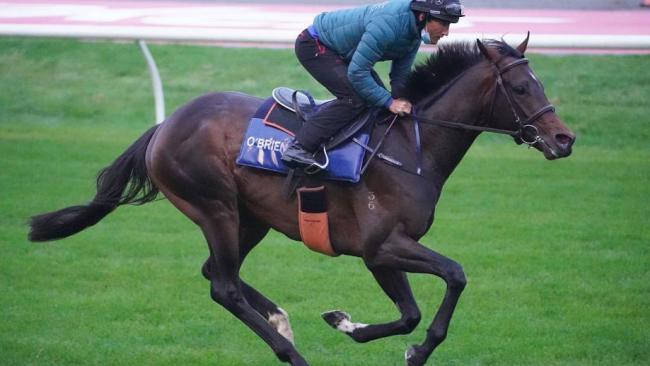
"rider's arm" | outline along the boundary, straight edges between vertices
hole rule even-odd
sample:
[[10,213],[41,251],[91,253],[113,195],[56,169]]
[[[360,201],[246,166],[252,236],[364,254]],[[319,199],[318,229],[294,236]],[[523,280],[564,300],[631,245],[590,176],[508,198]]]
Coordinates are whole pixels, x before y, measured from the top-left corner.
[[370,104],[376,106],[386,106],[386,103],[390,101],[391,95],[387,90],[379,85],[372,77],[371,71],[376,62],[380,61],[383,55],[386,45],[394,35],[390,30],[380,28],[377,24],[370,23],[362,37],[351,59],[348,69],[348,79],[357,93]]
[[416,48],[402,57],[394,60],[391,64],[391,70],[389,75],[391,86],[391,90],[393,98],[401,98],[405,96],[406,92],[405,88],[407,78],[415,61],[418,48]]

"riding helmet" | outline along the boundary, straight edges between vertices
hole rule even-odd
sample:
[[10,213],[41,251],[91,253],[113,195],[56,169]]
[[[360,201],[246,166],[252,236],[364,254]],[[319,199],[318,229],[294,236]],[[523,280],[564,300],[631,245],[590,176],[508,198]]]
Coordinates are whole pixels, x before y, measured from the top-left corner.
[[463,7],[459,0],[413,0],[410,6],[412,10],[423,12],[434,18],[451,23],[457,23],[460,17],[466,16],[463,12]]

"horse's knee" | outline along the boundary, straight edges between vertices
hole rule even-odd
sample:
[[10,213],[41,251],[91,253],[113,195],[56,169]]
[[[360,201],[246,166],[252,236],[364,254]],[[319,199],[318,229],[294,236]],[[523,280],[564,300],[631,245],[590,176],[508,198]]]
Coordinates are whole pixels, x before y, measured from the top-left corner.
[[461,265],[455,262],[453,262],[449,267],[446,272],[445,279],[449,287],[449,288],[461,291],[465,288],[467,282],[464,271]]

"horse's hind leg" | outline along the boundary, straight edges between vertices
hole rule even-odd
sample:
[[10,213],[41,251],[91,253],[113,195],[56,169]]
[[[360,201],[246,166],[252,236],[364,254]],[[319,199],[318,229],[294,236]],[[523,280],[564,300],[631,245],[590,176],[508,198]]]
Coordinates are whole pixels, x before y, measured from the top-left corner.
[[401,315],[400,319],[395,321],[381,324],[372,324],[352,323],[350,317],[347,313],[340,311],[332,311],[323,314],[323,319],[333,327],[345,333],[358,342],[365,342],[398,334],[407,334],[413,331],[420,321],[420,312],[417,306],[407,279],[405,273],[389,269],[375,269],[371,271],[378,283],[400,311]]
[[[241,289],[247,302],[261,315],[282,335],[293,344],[294,340],[287,312],[278,306],[240,278]],[[265,237],[270,228],[245,212],[240,212],[240,228],[239,232],[240,266],[250,251]],[[211,264],[212,260],[208,258],[202,268],[203,276],[210,281]]]
[[[244,281],[240,279],[241,290],[247,302],[254,308],[256,312],[263,316],[272,327],[293,344],[294,344],[294,338],[292,329],[289,320],[288,313],[249,285]],[[201,269],[204,277],[209,280],[211,279],[210,268],[211,258],[208,258]]]
[[239,276],[240,263],[239,232],[239,216],[236,209],[230,209],[219,203],[211,211],[215,213],[200,220],[203,232],[208,242],[210,250],[209,264],[207,273],[211,283],[211,297],[243,322],[269,345],[281,361],[289,362],[293,365],[308,365],[290,342],[273,328],[248,302],[245,297],[242,283]]

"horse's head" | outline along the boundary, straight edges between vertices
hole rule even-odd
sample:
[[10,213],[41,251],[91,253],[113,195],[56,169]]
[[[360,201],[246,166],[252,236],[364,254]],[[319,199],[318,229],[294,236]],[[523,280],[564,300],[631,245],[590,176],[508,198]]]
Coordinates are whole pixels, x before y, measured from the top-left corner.
[[550,160],[569,156],[576,136],[560,119],[546,97],[542,83],[537,79],[524,56],[528,41],[528,37],[515,49],[502,42],[492,41],[486,44],[477,39],[478,46],[481,52],[488,60],[493,67],[496,78],[496,85],[490,108],[490,115],[492,127],[508,130],[516,130],[515,141],[520,144],[525,143],[543,152],[546,158]]

